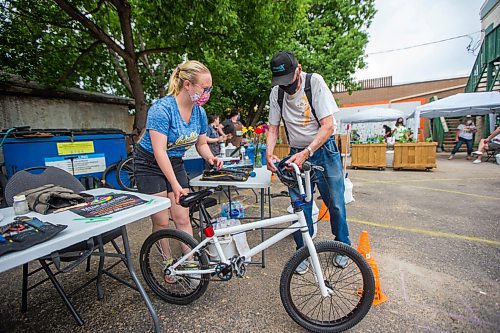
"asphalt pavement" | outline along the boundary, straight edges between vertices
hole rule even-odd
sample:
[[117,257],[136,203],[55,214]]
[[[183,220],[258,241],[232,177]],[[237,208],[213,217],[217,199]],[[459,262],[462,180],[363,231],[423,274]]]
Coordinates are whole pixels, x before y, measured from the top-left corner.
[[[459,153],[454,160],[448,162],[446,154],[438,154],[438,167],[432,171],[348,170],[352,182],[355,201],[347,206],[351,239],[355,247],[362,229],[368,231],[372,253],[378,265],[382,290],[389,298],[387,302],[373,307],[363,321],[353,328],[350,332],[499,332],[500,323],[500,166],[490,162],[474,165]],[[167,304],[146,288],[159,314],[164,332],[304,332],[287,314],[280,301],[279,280],[284,265],[292,255],[295,247],[289,236],[266,252],[266,269],[252,264],[245,278],[234,278],[228,282],[211,282],[206,293],[193,304],[182,306]],[[104,277],[105,299],[98,301],[93,284],[71,298],[87,324],[77,327],[51,284],[47,282],[29,293],[29,307],[26,313],[20,312],[21,269],[14,269],[0,274],[1,301],[0,306],[0,332],[152,332],[152,322],[142,300],[136,292],[108,278]],[[129,232],[137,270],[139,271],[138,256],[140,246],[150,232],[151,222],[146,219],[130,225]],[[93,274],[85,272],[84,265],[76,270],[59,276],[65,288],[72,289]],[[245,206],[248,214],[257,212],[259,207],[251,190],[242,190],[237,197]],[[287,198],[275,198],[271,200],[273,217],[284,214],[288,205]],[[328,222],[320,222],[317,239],[332,239]],[[271,192],[278,193],[285,187],[273,180]],[[125,268],[117,266],[114,272],[123,277],[127,276]],[[249,235],[250,244],[255,243],[259,237],[258,231]],[[266,231],[267,237],[274,231]]]

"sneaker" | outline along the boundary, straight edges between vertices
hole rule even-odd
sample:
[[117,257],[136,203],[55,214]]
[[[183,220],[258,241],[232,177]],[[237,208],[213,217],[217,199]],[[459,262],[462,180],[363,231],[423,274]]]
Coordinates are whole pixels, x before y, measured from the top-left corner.
[[335,267],[342,268],[342,269],[346,267],[348,263],[348,257],[344,255],[338,254],[334,257],[333,263]]
[[451,155],[448,157],[448,160],[452,160],[454,157],[455,156]]
[[310,262],[306,259],[299,264],[295,270],[295,273],[301,275],[305,274],[308,271],[310,263],[308,263]]
[[475,151],[471,153],[474,155],[480,155],[484,154],[480,151]]
[[478,164],[482,162],[483,161],[477,159],[472,162],[474,164]]

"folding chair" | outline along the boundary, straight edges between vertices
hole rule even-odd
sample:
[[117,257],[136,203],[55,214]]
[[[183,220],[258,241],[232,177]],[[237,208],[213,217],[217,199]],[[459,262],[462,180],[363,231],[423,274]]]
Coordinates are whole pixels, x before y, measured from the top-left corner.
[[[81,242],[38,259],[41,266],[29,273],[28,263],[23,265],[22,295],[21,312],[27,311],[27,293],[34,288],[49,280],[50,280],[78,325],[83,326],[84,322],[68,298],[96,280],[97,295],[100,300],[105,296],[101,285],[102,275],[105,274],[119,281],[136,290],[137,288],[108,271],[121,262],[128,263],[119,255],[123,254],[114,240],[122,235],[121,227],[108,232]],[[8,206],[12,206],[13,196],[21,192],[48,184],[58,185],[73,190],[76,194],[85,190],[84,186],[72,175],[61,169],[53,167],[34,167],[17,172],[10,179],[5,188],[5,199]],[[56,277],[59,273],[67,273],[87,259],[86,272],[90,271],[90,255],[99,255],[99,263],[97,275],[67,295]],[[105,270],[104,265],[104,247],[106,243],[111,243],[117,253],[113,256],[121,258]],[[42,270],[46,272],[47,277],[31,286],[28,283],[29,277]],[[65,267],[61,267],[61,263],[66,263]],[[55,266],[56,270],[52,270],[51,266]]]

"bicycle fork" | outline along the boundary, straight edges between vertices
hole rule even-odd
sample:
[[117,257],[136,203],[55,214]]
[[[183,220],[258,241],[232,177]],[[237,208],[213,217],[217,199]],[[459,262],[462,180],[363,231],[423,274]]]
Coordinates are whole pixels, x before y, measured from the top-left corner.
[[329,287],[327,287],[324,278],[323,272],[321,268],[318,256],[312,239],[309,233],[307,224],[303,210],[296,213],[299,217],[299,222],[301,227],[300,230],[305,243],[309,251],[310,258],[313,269],[313,275],[314,273],[322,296],[327,297],[333,294],[333,290]]

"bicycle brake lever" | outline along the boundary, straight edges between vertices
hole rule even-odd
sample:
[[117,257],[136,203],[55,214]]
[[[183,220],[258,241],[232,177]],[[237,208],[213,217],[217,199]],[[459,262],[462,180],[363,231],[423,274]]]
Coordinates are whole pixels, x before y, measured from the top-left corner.
[[324,170],[325,169],[321,166],[314,165],[313,168],[313,169],[323,172]]

